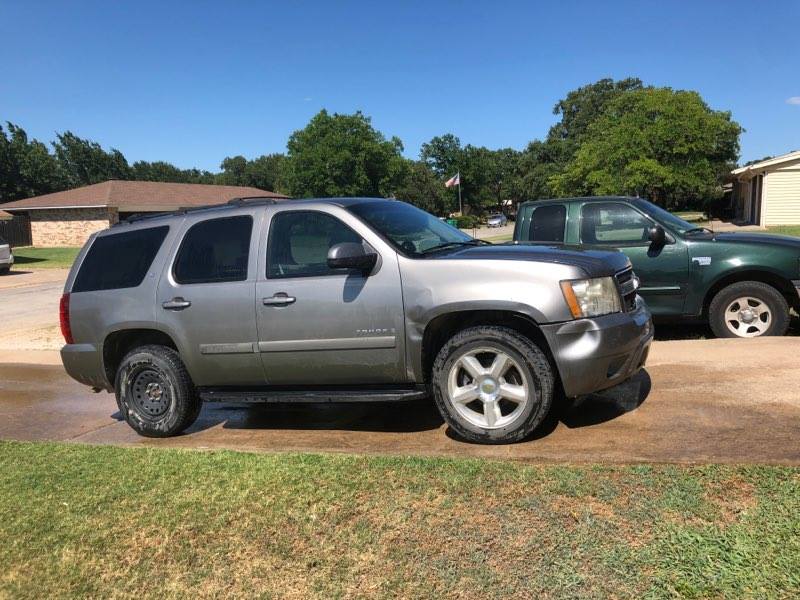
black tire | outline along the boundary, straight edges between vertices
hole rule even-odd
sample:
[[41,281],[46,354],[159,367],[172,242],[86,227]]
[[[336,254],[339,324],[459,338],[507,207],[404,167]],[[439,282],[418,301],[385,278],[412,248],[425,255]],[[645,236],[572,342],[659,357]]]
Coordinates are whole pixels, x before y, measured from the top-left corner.
[[[761,282],[753,281],[746,281],[732,284],[719,291],[714,297],[709,307],[709,322],[715,337],[723,338],[773,336],[781,336],[786,334],[790,323],[789,306],[784,296],[772,286]],[[768,307],[771,314],[766,330],[756,335],[738,335],[728,327],[726,316],[726,309],[736,300],[743,297],[751,297],[761,302]],[[737,328],[744,333],[757,331],[757,327],[741,323],[732,325],[733,328]]]
[[[445,343],[434,361],[431,380],[433,394],[438,410],[451,429],[460,437],[470,442],[486,444],[505,444],[521,441],[534,431],[547,415],[553,402],[554,384],[553,368],[543,351],[530,339],[509,328],[498,326],[478,326],[462,330]],[[481,427],[460,414],[449,397],[448,384],[451,371],[459,360],[470,353],[484,348],[495,349],[506,354],[515,362],[510,377],[520,378],[520,383],[528,385],[527,401],[519,410],[519,414],[505,426],[494,428]],[[503,418],[510,418],[514,411],[510,411]],[[476,410],[483,406],[478,403]]]
[[[202,407],[202,402],[178,353],[171,348],[155,345],[148,345],[134,349],[123,358],[117,371],[115,382],[117,402],[123,417],[136,432],[145,437],[169,437],[179,434],[194,423]],[[149,385],[156,387],[148,394]]]
[[5,275],[9,273],[10,271],[10,267],[6,266],[7,267],[0,267],[0,275]]

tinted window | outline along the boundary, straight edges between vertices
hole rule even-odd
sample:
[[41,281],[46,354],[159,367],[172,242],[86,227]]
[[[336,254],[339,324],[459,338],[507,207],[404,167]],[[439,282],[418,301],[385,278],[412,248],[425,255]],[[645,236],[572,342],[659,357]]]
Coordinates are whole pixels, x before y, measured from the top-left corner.
[[626,244],[648,242],[648,229],[652,224],[650,220],[633,208],[624,204],[616,203],[594,203],[584,205],[582,209],[581,238],[584,243],[597,244]]
[[535,209],[531,217],[528,240],[532,241],[551,242],[564,242],[566,219],[566,207],[563,205],[550,205],[539,207]]
[[246,216],[232,217],[206,220],[192,226],[185,235],[176,259],[173,274],[177,283],[186,284],[240,281],[246,280],[253,218]]
[[345,242],[362,243],[361,237],[338,219],[325,213],[312,211],[280,212],[272,218],[268,242],[267,277],[274,278],[317,276],[343,273],[329,269],[327,265],[327,254],[331,246]]
[[168,231],[168,226],[162,226],[97,237],[93,242],[82,264],[73,286],[72,292],[81,292],[138,287],[143,280]]

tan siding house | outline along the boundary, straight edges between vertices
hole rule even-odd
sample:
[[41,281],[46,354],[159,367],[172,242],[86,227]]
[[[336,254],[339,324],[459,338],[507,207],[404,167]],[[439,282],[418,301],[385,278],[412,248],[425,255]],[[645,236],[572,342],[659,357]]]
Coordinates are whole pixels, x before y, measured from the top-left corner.
[[278,199],[287,199],[283,195],[251,187],[129,181],[112,180],[71,190],[29,198],[0,205],[4,211],[14,214],[25,214],[30,218],[31,237],[34,247],[82,246],[92,233],[104,229],[133,214],[163,212],[206,205],[221,204],[238,197],[268,197]]
[[800,223],[800,150],[737,169],[731,172],[734,179],[733,196],[735,216],[738,220],[762,226],[796,225]]

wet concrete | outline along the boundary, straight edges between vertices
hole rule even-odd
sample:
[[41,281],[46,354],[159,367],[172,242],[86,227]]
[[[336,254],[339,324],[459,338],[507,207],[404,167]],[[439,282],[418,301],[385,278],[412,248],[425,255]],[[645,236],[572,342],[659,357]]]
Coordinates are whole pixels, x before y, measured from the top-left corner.
[[556,407],[551,418],[527,442],[506,446],[479,446],[454,439],[430,402],[371,405],[262,405],[206,404],[197,423],[185,435],[165,440],[141,439],[120,419],[112,394],[95,394],[69,379],[58,365],[0,363],[0,438],[24,440],[58,440],[103,444],[279,451],[322,451],[411,455],[475,456],[536,462],[643,462],[800,464],[800,341],[796,337],[758,340],[686,340],[655,343],[646,369],[633,380],[613,390]]

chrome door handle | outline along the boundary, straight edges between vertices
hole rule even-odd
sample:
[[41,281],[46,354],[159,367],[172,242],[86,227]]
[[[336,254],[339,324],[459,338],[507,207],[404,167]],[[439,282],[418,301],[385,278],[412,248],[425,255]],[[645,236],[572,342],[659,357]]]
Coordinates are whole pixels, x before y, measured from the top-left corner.
[[162,307],[166,310],[180,311],[191,306],[191,302],[181,297],[177,297],[170,300],[162,303]]
[[297,298],[290,296],[281,293],[262,299],[263,304],[269,306],[283,306],[291,304],[295,302]]

